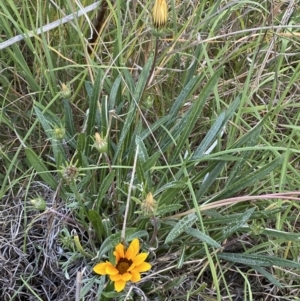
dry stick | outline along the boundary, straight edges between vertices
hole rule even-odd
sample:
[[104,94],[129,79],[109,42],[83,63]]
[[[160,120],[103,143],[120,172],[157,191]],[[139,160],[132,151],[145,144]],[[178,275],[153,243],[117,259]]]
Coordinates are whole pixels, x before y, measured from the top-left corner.
[[[296,197],[293,195],[299,195],[300,191],[292,191],[294,192],[279,193],[260,195],[256,195],[252,196],[248,195],[239,197],[234,197],[213,202],[214,203],[210,203],[199,205],[199,207],[200,211],[204,211],[209,210],[220,207],[234,205],[241,202],[252,201],[258,201],[264,199],[283,199],[288,201],[291,200],[299,201],[300,203],[300,197]],[[186,215],[196,212],[196,208],[194,208],[184,212],[163,218],[161,219],[179,218]]]
[[129,188],[127,199],[125,212],[124,217],[123,225],[121,235],[121,241],[125,246],[125,237],[126,223],[128,215],[129,207],[131,196],[131,192],[133,185],[135,172],[136,168],[137,160],[139,149],[139,145],[137,145],[134,161],[130,183]]
[[26,33],[21,34],[7,40],[1,43],[0,44],[0,50],[8,47],[14,44],[27,38],[30,38],[39,35],[43,32],[47,32],[61,25],[69,22],[76,18],[81,16],[88,12],[95,10],[98,6],[100,2],[101,1],[97,1],[97,2],[86,7],[81,10],[78,11],[73,14],[71,14],[60,19],[43,26],[42,28],[38,28],[34,31],[29,31]]

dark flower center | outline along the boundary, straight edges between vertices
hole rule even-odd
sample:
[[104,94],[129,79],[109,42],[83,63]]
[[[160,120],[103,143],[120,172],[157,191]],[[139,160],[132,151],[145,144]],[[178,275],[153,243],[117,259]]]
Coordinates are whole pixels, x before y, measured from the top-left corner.
[[132,264],[132,260],[129,260],[125,258],[121,258],[118,262],[116,266],[117,269],[121,275],[127,272],[129,268]]

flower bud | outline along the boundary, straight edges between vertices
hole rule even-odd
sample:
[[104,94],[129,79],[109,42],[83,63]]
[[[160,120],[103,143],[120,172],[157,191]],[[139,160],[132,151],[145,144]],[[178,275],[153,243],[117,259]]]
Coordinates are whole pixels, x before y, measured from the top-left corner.
[[95,134],[95,141],[93,147],[94,147],[101,153],[106,153],[108,149],[108,144],[106,139],[101,138],[100,134],[97,131]]
[[69,86],[63,83],[61,85],[61,93],[62,97],[66,99],[66,98],[70,98],[71,94],[71,90],[70,90]]
[[61,127],[55,127],[53,131],[53,136],[55,137],[52,137],[56,140],[59,140],[60,141],[64,139],[65,137],[66,132],[65,128]]
[[166,24],[168,16],[168,9],[166,0],[155,0],[155,3],[153,9],[152,15],[154,24],[157,28],[162,27]]
[[152,215],[156,212],[157,206],[157,204],[151,192],[150,191],[147,195],[146,199],[142,201],[141,208],[142,210],[145,214]]
[[30,200],[31,203],[36,210],[43,211],[46,209],[46,203],[44,199],[40,196],[38,196],[35,198]]

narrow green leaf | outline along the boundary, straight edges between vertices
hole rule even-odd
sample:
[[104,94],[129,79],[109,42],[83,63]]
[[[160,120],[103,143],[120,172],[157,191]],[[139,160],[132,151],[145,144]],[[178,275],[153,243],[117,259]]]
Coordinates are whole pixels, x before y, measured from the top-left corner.
[[253,255],[237,253],[229,253],[224,252],[216,254],[218,255],[216,256],[221,259],[235,263],[244,264],[250,266],[265,266],[265,267],[273,265],[272,261],[271,261],[264,256],[257,255]]
[[198,87],[198,81],[200,80],[200,76],[199,75],[195,75],[197,76],[192,77],[189,82],[185,85],[181,92],[175,100],[172,106],[168,115],[169,120],[171,121],[166,124],[168,125],[176,118],[179,111],[186,100],[193,91],[193,90],[197,85]]
[[89,210],[87,214],[88,217],[95,231],[97,237],[99,241],[102,241],[103,236],[104,238],[105,231],[102,223],[102,219],[97,211],[93,210]]
[[208,173],[203,181],[199,190],[196,195],[198,197],[196,198],[201,198],[209,189],[215,182],[215,181],[220,174],[227,162],[221,161],[219,163],[218,161],[215,165],[211,165],[214,166],[213,170]]
[[96,206],[97,210],[100,210],[102,202],[109,188],[114,180],[115,175],[115,171],[112,171],[107,174],[107,175],[103,180],[101,183],[101,186],[100,186],[97,198]]
[[161,155],[159,152],[155,152],[143,165],[143,170],[146,171],[147,171],[152,168],[156,165],[158,160]]
[[156,130],[167,122],[170,118],[169,116],[164,116],[162,117],[154,123],[150,125],[150,127],[142,131],[140,135],[139,135],[141,140],[143,140],[147,138],[150,135]]
[[226,111],[221,113],[200,144],[193,155],[191,159],[196,160],[200,158],[204,155],[204,153],[208,148],[214,141],[220,133],[225,125],[232,116],[240,104],[241,98],[242,97],[238,96],[229,107]]
[[157,190],[155,192],[155,196],[162,192],[163,191],[167,190],[168,189],[178,188],[182,189],[186,187],[187,185],[187,183],[183,181],[174,181],[170,182],[164,185]]
[[187,234],[192,236],[209,245],[215,248],[221,249],[222,247],[221,245],[209,236],[202,232],[197,229],[191,228],[187,228],[185,231]]
[[206,101],[216,84],[223,70],[224,69],[220,69],[215,72],[211,79],[208,82],[201,93],[200,93],[198,98],[193,104],[188,111],[178,123],[171,132],[172,138],[168,137],[163,141],[161,149],[164,150],[172,143],[174,139],[178,140],[175,150],[174,154],[172,155],[173,161],[176,160],[183,147],[186,143],[186,141],[190,135]]
[[225,112],[222,112],[218,117],[217,119],[208,132],[200,144],[195,151],[195,152],[192,157],[191,160],[196,160],[202,157],[203,156],[205,151],[207,151],[208,147],[212,144],[217,137],[218,133],[219,135],[224,125],[225,116]]
[[138,156],[139,160],[142,164],[146,162],[149,158],[147,149],[145,145],[141,139],[139,135],[137,135],[135,139],[136,141],[136,145],[139,146],[139,151]]
[[282,258],[277,257],[275,256],[265,255],[261,257],[268,259],[267,260],[271,261],[274,266],[278,266],[283,268],[287,268],[300,269],[300,263],[295,261],[289,260]]
[[[167,205],[171,204],[178,203],[178,201],[176,198],[178,194],[182,191],[183,187],[180,186],[175,188],[175,187],[168,189],[164,190],[161,195],[159,199],[159,204],[162,205]],[[155,195],[157,195],[156,192]]]
[[136,114],[137,106],[140,101],[143,94],[144,89],[147,82],[150,70],[152,66],[153,59],[152,55],[148,60],[143,69],[139,77],[139,80],[135,88],[135,90],[130,92],[133,93],[133,98],[131,101],[130,105],[121,133],[116,151],[113,159],[113,163],[115,163],[120,154],[125,147],[128,150],[128,147],[124,145],[124,143],[135,119]]
[[259,169],[256,171],[247,175],[242,176],[240,180],[237,181],[228,187],[219,194],[214,197],[210,200],[212,202],[216,200],[218,200],[228,198],[236,194],[243,189],[247,187],[249,187],[255,182],[260,180],[267,175],[269,175],[275,168],[281,164],[282,160],[282,158],[277,158]]
[[32,149],[27,147],[26,149],[25,147],[25,153],[29,163],[28,168],[32,167],[45,182],[48,185],[53,189],[57,189],[58,184],[56,180],[49,171],[42,161],[43,160],[39,157],[37,155]]
[[97,105],[99,100],[101,86],[100,88],[100,85],[102,77],[102,74],[99,70],[96,75],[95,82],[93,86],[92,94],[89,98],[89,107],[87,123],[86,134],[87,143],[85,145],[85,155],[89,155],[91,148],[92,144],[92,137],[94,134],[94,129],[95,125],[96,115],[98,109]]
[[71,137],[75,136],[76,131],[75,130],[73,117],[73,113],[71,108],[69,100],[65,99],[63,99],[63,104],[65,117],[66,123],[66,128]]
[[37,106],[34,106],[34,110],[45,132],[51,143],[52,150],[57,168],[61,166],[62,162],[67,160],[67,155],[66,157],[65,151],[60,141],[54,138],[54,127],[57,126],[61,126],[51,119],[47,114],[43,114]]
[[255,210],[255,207],[247,210],[243,213],[239,214],[239,216],[234,219],[229,225],[222,230],[222,238],[221,240],[228,238],[232,234],[241,228],[251,216]]
[[117,101],[117,98],[121,84],[122,78],[121,74],[120,73],[114,82],[110,92],[109,103],[109,110],[113,110],[115,107],[116,102],[118,105],[119,101]]
[[[113,234],[104,240],[104,241],[101,245],[99,252],[99,258],[100,258],[106,253],[115,248],[117,244],[121,242],[121,232],[119,232],[114,234]],[[141,230],[143,231],[137,231],[137,229],[135,228],[127,228],[126,231],[126,242],[130,242],[135,238],[143,237],[148,235],[147,231]]]
[[253,269],[254,269],[266,278],[272,283],[276,286],[280,288],[281,286],[282,288],[282,286],[278,280],[271,274],[268,272],[263,268],[259,266],[254,266]]
[[168,214],[172,213],[182,208],[184,206],[181,204],[172,204],[168,205],[164,205],[160,206],[159,207],[157,210],[157,215],[160,216],[164,217],[165,216]]
[[179,235],[185,231],[195,223],[198,218],[197,218],[196,214],[189,214],[181,219],[178,223],[174,225],[170,232],[167,236],[165,240],[165,242],[166,244],[172,241],[178,237]]

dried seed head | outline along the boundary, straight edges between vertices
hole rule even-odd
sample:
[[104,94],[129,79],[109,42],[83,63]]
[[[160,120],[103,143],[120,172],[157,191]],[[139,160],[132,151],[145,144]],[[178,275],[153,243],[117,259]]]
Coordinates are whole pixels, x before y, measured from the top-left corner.
[[74,165],[70,164],[69,166],[65,166],[62,171],[62,176],[68,183],[72,181],[77,179],[79,175],[79,168],[78,168]]
[[168,16],[168,9],[166,0],[155,0],[155,3],[153,9],[152,15],[154,24],[157,28],[162,27],[166,24]]

